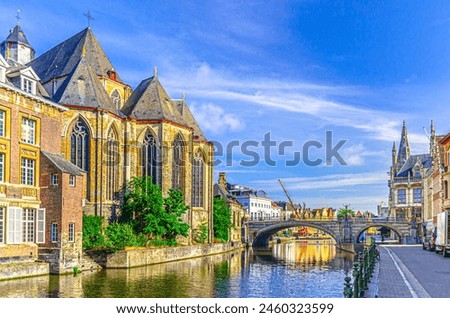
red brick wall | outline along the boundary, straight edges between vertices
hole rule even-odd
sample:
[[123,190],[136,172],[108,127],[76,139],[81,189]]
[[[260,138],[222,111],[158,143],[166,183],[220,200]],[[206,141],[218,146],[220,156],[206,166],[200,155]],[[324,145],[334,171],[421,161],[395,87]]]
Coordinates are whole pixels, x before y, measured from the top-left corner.
[[[46,208],[45,240],[47,242],[42,246],[51,247],[57,247],[58,243],[51,243],[50,229],[53,222],[58,222],[58,232],[61,233],[62,211],[62,195],[63,191],[62,182],[62,173],[56,169],[52,163],[44,156],[41,156],[41,176],[40,180],[41,192],[41,208]],[[59,179],[58,186],[51,186],[51,174],[57,174]],[[61,237],[59,233],[57,237]]]

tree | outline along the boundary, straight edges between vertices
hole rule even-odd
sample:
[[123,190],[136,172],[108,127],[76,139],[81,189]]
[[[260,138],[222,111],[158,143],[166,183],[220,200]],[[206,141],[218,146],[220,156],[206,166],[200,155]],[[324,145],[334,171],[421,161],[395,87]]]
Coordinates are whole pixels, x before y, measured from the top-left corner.
[[341,208],[338,213],[338,218],[343,219],[348,217],[349,216],[353,217],[355,214],[355,212],[353,210],[349,209]]
[[190,208],[183,203],[183,195],[181,191],[171,189],[167,198],[163,199],[161,188],[153,183],[150,177],[134,177],[128,182],[124,196],[120,221],[132,224],[136,233],[143,233],[150,239],[165,240],[170,245],[176,245],[176,235],[188,236],[189,225],[182,221],[182,215]]
[[145,176],[147,177],[134,177],[128,182],[123,199],[122,210],[120,221],[132,224],[137,233],[152,234],[160,236],[164,233],[164,229],[160,226],[159,221],[162,217],[164,213],[164,201],[160,187],[152,183],[151,177]]
[[161,236],[168,241],[169,245],[173,245],[176,244],[176,236],[181,235],[186,237],[188,235],[189,225],[182,221],[182,215],[190,208],[186,204],[185,206],[182,192],[180,190],[170,189],[168,197],[164,199],[164,214],[161,220],[161,226],[165,229],[165,233]]
[[219,198],[214,198],[213,211],[213,221],[214,237],[222,241],[223,242],[227,242],[229,239],[229,231],[233,226],[231,219],[231,212],[227,205],[226,205],[225,201]]

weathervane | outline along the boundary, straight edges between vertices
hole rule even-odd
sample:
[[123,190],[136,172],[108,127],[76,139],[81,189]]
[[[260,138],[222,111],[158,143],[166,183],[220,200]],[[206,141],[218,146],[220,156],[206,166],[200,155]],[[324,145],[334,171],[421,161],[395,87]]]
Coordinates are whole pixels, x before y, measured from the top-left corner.
[[20,23],[20,9],[18,9],[17,11],[16,20],[17,18],[16,24],[19,25]]
[[83,15],[87,18],[88,22],[88,27],[90,27],[90,24],[92,20],[95,20],[91,14],[89,10],[88,11],[87,13],[83,13]]

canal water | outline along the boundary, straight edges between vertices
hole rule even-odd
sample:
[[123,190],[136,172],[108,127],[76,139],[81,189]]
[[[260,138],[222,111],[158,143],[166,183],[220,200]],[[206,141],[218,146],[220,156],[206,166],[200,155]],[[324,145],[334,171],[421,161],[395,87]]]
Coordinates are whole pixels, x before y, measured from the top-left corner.
[[344,279],[351,271],[354,255],[336,249],[335,245],[327,244],[320,245],[304,244],[293,241],[288,243],[278,244],[266,250],[256,250],[252,249],[224,254],[131,269],[110,269],[97,272],[84,272],[74,276],[44,276],[0,282],[0,297],[102,297],[113,298],[126,297],[130,298],[217,297],[297,297],[301,298],[320,297],[329,297],[338,298],[342,297]]

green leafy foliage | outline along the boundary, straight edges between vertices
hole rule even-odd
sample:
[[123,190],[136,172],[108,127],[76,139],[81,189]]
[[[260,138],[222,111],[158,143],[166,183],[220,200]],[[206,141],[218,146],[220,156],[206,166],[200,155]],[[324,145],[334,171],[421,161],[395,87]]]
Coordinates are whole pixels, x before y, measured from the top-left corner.
[[355,212],[353,210],[349,209],[345,209],[341,208],[338,213],[338,218],[344,219],[345,218],[349,216],[353,217],[355,214]]
[[114,222],[105,227],[103,218],[96,216],[83,216],[83,230],[84,236],[83,243],[83,247],[87,249],[96,248],[105,248],[115,250],[120,250],[126,247],[134,247],[146,245],[163,246],[173,246],[177,244],[176,239],[177,235],[187,236],[189,231],[189,225],[183,222],[182,216],[189,208],[184,202],[182,192],[178,190],[170,190],[167,198],[163,198],[162,192],[160,188],[152,183],[151,178],[147,177],[141,178],[134,177],[128,184],[123,198],[122,213],[118,222]]
[[159,224],[159,218],[163,215],[164,209],[163,204],[164,202],[161,189],[157,185],[153,184],[150,177],[133,177],[127,186],[127,190],[124,195],[124,199],[122,207],[122,213],[119,221],[132,224],[137,233],[151,234],[160,235],[163,231]]
[[214,237],[219,240],[226,243],[229,239],[229,231],[233,226],[231,219],[231,212],[227,205],[226,205],[225,201],[219,198],[214,198],[213,211],[213,221]]
[[188,236],[189,225],[182,221],[182,215],[190,208],[184,204],[182,192],[178,190],[170,190],[168,198],[163,199],[161,188],[151,182],[151,178],[147,177],[140,178],[134,177],[128,184],[123,203],[121,221],[127,222],[133,225],[136,232],[145,234],[151,242],[158,242],[158,240],[165,240],[167,245],[176,245],[176,239],[177,235]]
[[110,249],[117,250],[121,250],[127,247],[135,247],[144,245],[146,242],[146,238],[141,235],[136,235],[131,225],[126,223],[121,223],[115,222],[108,225],[105,231],[105,235],[106,237],[105,242],[105,246]]
[[162,226],[164,229],[164,234],[161,236],[171,245],[176,245],[176,236],[179,235],[187,237],[189,229],[189,225],[182,220],[182,215],[190,208],[186,204],[185,206],[182,192],[178,190],[170,189],[168,197],[164,199],[165,207],[165,213],[160,221]]
[[105,242],[105,239],[102,233],[103,219],[102,217],[90,215],[83,215],[83,248],[88,249],[103,246]]

